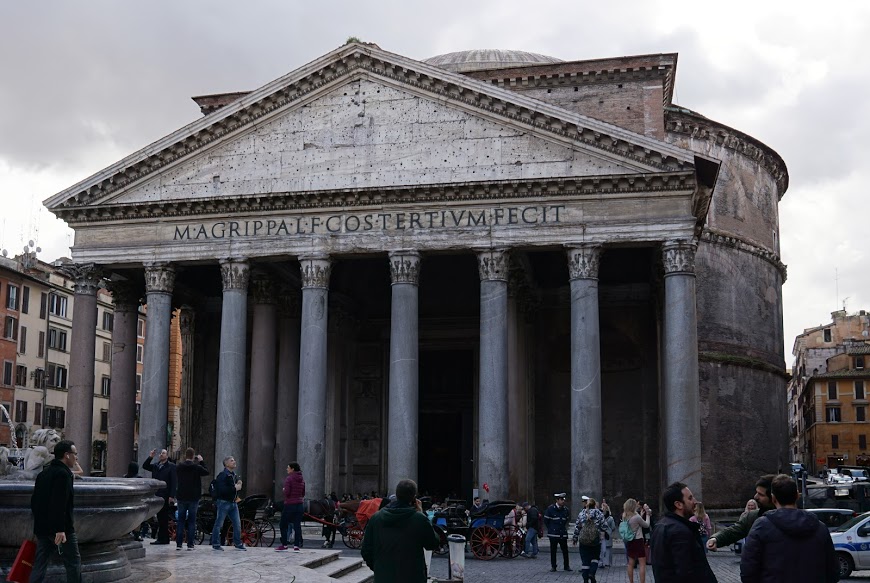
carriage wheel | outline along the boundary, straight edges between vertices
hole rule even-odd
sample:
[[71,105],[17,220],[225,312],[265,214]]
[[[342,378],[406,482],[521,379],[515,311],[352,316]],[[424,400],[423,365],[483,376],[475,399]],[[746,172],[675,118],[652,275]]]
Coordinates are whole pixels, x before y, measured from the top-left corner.
[[197,519],[196,524],[196,536],[198,539],[198,544],[202,545],[206,539],[211,537],[211,530],[203,520]]
[[498,555],[501,544],[501,539],[499,531],[493,527],[488,525],[483,525],[472,530],[470,540],[470,544],[471,550],[475,557],[482,560],[490,560],[494,558]]
[[524,543],[521,533],[517,527],[513,525],[505,525],[500,532],[502,544],[499,549],[500,556],[507,558],[513,558],[519,556],[523,549]]
[[361,547],[364,535],[364,530],[359,527],[359,525],[350,525],[342,535],[342,541],[346,547],[353,549],[358,549]]
[[[240,538],[243,545],[248,546],[257,546],[259,541],[259,532],[255,523],[249,519],[241,519],[241,529]],[[233,545],[233,528],[231,524],[226,535],[227,545]]]
[[274,543],[276,535],[276,531],[274,525],[269,520],[262,518],[255,520],[258,532],[258,546],[268,547],[272,547]]
[[437,555],[446,555],[449,551],[449,546],[447,538],[447,534],[445,530],[437,526],[436,525],[435,529],[439,537],[439,545],[433,552]]

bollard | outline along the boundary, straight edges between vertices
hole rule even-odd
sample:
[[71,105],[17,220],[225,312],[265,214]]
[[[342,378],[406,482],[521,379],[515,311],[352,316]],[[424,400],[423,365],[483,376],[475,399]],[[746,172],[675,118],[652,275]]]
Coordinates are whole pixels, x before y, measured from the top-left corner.
[[466,539],[463,535],[452,534],[448,536],[449,554],[449,579],[456,581],[464,581],[465,549]]

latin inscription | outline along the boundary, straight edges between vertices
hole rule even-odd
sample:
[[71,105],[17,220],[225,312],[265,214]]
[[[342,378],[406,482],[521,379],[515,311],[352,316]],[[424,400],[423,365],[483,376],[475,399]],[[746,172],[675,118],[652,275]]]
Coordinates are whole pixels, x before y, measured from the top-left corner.
[[532,225],[562,222],[564,215],[565,205],[528,206],[420,211],[374,212],[358,214],[350,213],[340,213],[327,215],[278,217],[272,218],[218,221],[213,223],[198,223],[175,227],[173,240],[198,240],[268,236],[287,236],[319,234],[345,234],[374,231],[435,230],[461,228],[478,228],[511,225]]

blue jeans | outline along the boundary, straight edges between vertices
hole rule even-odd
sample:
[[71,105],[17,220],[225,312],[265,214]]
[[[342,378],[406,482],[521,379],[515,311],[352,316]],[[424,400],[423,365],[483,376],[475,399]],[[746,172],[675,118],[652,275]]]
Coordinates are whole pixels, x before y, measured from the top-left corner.
[[303,544],[301,525],[303,510],[303,504],[285,504],[282,510],[280,525],[281,535],[281,542],[283,546],[288,546],[289,535],[287,530],[292,526],[294,537],[294,545],[301,548]]
[[37,548],[33,568],[31,574],[30,581],[41,583],[44,579],[51,555],[56,553],[60,550],[60,556],[64,564],[66,575],[66,582],[71,583],[81,583],[81,560],[77,542],[76,533],[67,533],[67,541],[58,547],[54,545],[55,536],[37,536]]
[[229,516],[232,523],[233,531],[233,544],[237,547],[241,547],[241,526],[238,506],[234,501],[216,500],[217,510],[217,514],[214,527],[211,536],[211,543],[212,547],[221,547],[221,540],[220,531],[226,518]]
[[187,543],[188,547],[193,547],[196,533],[196,517],[198,506],[198,500],[191,501],[177,501],[177,510],[178,514],[176,528],[176,543],[178,547],[183,546],[185,531],[187,534]]
[[538,552],[538,544],[537,529],[529,527],[527,531],[526,535],[524,551],[527,556],[537,556]]

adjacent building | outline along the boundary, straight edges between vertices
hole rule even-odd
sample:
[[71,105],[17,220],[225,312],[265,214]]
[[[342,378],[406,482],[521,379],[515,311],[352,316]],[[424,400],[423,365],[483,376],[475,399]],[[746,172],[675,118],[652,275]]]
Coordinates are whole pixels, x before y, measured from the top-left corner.
[[792,377],[787,389],[791,460],[803,463],[813,473],[840,465],[870,465],[870,449],[867,442],[870,437],[870,421],[868,417],[870,382],[870,317],[864,309],[853,315],[841,310],[832,313],[832,323],[804,330],[795,340],[793,351],[795,358]]

